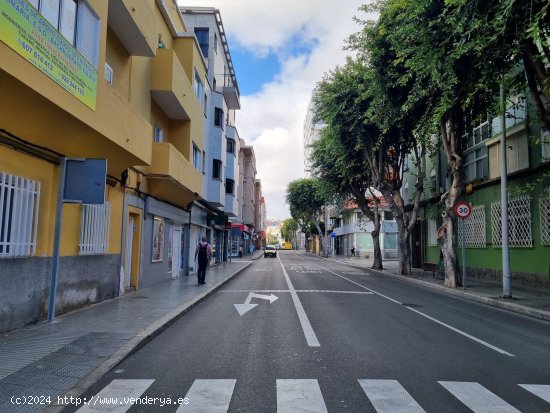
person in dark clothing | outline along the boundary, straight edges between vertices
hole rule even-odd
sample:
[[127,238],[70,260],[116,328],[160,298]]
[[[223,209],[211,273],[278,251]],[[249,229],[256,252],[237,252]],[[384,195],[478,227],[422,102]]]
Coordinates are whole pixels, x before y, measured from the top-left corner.
[[211,246],[206,242],[206,237],[202,237],[202,241],[198,245],[195,252],[195,262],[198,262],[198,273],[197,271],[198,279],[198,284],[205,284],[206,269],[211,258],[212,252]]

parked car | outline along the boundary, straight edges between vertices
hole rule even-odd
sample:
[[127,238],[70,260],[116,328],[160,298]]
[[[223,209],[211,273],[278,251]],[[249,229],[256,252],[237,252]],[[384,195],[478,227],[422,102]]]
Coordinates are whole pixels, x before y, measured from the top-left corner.
[[267,245],[264,249],[264,258],[266,258],[269,256],[276,258],[277,254],[277,251],[276,246],[272,245]]

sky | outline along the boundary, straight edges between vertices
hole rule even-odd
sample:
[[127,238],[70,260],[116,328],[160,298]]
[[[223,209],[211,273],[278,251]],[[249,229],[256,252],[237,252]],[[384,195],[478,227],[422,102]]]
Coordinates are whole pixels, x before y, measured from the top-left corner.
[[253,145],[256,158],[257,178],[261,180],[268,218],[284,219],[291,216],[284,199],[288,182],[303,177],[303,127],[312,91],[326,73],[343,63],[350,52],[343,50],[345,39],[362,28],[352,20],[354,16],[365,17],[358,9],[366,0],[177,0],[181,6],[198,6],[219,8],[235,69],[240,92],[241,109],[236,113],[236,124],[239,135],[249,145]]

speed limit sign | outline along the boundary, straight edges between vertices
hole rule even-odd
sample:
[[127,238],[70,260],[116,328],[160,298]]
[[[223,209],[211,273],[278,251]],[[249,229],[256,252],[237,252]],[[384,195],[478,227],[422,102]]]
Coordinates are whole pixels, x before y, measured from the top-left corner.
[[464,201],[460,201],[455,205],[454,209],[454,213],[457,217],[462,219],[466,219],[471,215],[472,211],[472,207],[469,203]]

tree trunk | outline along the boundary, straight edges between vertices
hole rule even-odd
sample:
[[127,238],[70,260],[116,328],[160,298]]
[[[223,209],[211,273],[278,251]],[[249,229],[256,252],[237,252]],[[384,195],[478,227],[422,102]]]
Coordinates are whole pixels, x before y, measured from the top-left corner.
[[380,245],[380,239],[381,219],[380,214],[378,210],[378,203],[374,208],[370,207],[367,199],[362,200],[358,198],[358,203],[362,212],[372,221],[374,225],[374,229],[371,234],[373,241],[373,247],[374,259],[372,269],[382,270],[383,268],[381,250]]
[[374,255],[373,259],[372,269],[382,270],[383,269],[381,249],[380,246],[380,236],[381,222],[380,215],[377,210],[373,215],[374,215],[373,219],[374,229],[371,234],[373,241]]
[[323,239],[324,238],[320,226],[319,222],[315,222],[315,225],[319,235],[320,246],[319,247],[319,255],[322,255],[322,251],[324,250]]
[[447,122],[441,119],[440,124],[441,139],[446,153],[448,164],[452,174],[452,180],[450,190],[443,196],[445,203],[445,209],[443,213],[443,223],[438,232],[438,237],[443,240],[442,246],[445,269],[445,286],[455,288],[461,285],[457,262],[456,252],[454,248],[454,242],[453,235],[454,231],[453,222],[453,209],[456,203],[462,187],[462,169],[461,171],[462,160],[458,153],[460,144],[457,138],[456,132],[447,129]]
[[400,211],[400,213],[395,217],[398,228],[398,243],[399,265],[398,269],[400,275],[409,275],[411,272],[410,251],[409,238],[410,238],[404,218],[403,220],[404,211]]

